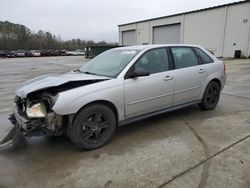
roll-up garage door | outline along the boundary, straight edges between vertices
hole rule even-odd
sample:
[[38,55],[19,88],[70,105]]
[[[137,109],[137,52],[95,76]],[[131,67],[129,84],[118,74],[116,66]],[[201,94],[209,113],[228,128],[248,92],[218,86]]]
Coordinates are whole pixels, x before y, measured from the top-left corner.
[[159,26],[153,28],[153,43],[156,44],[171,44],[180,43],[180,24],[175,24],[171,25]]
[[122,34],[122,44],[125,45],[135,45],[136,43],[135,30],[132,30],[128,31],[123,31]]

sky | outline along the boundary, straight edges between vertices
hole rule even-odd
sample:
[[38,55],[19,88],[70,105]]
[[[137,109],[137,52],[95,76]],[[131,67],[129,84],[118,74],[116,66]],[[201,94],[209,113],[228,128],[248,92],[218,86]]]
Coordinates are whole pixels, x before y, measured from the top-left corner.
[[68,40],[74,38],[78,38],[86,40],[90,40],[99,41],[103,40],[107,42],[118,42],[118,27],[117,25],[136,21],[169,15],[214,6],[234,2],[240,0],[38,0],[1,0],[0,11],[0,20],[5,21],[6,20],[11,22],[25,25],[34,32],[41,30],[49,31],[57,36],[60,35],[63,40]]

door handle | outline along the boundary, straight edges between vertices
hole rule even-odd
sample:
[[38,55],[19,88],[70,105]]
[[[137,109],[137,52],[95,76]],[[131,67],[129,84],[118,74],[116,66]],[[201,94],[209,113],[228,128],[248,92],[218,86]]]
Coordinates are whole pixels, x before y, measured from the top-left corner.
[[166,76],[166,78],[165,76],[163,80],[166,81],[173,80],[173,76]]
[[199,72],[200,73],[204,73],[207,72],[203,69],[200,69]]

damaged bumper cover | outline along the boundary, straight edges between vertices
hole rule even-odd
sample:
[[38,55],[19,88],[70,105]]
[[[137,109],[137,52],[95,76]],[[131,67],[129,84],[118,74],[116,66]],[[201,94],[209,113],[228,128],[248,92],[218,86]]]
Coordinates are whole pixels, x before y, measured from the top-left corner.
[[21,133],[22,131],[25,136],[34,136],[55,135],[59,135],[63,134],[62,124],[63,122],[63,117],[54,113],[55,112],[47,112],[46,117],[36,118],[31,118],[27,117],[26,112],[27,108],[25,106],[25,101],[21,101],[19,98],[19,100],[15,100],[13,114],[11,114],[9,119],[16,128],[20,129]]
[[10,115],[10,120],[15,126],[20,128],[22,132],[26,133],[27,134],[31,134],[35,132],[43,127],[45,127],[45,123],[44,118],[34,119],[28,119],[25,117],[20,115],[17,110],[18,109],[14,108],[14,113]]

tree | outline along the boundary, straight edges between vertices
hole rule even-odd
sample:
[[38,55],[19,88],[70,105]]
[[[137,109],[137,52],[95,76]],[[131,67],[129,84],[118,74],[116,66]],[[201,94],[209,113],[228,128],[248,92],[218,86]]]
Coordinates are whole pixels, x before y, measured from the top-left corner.
[[86,46],[101,45],[117,45],[117,43],[108,43],[104,41],[97,42],[97,43],[92,40],[87,40],[75,39],[64,41],[62,40],[60,35],[56,36],[48,31],[39,30],[37,33],[31,31],[30,29],[23,25],[11,23],[7,21],[2,22],[1,20],[0,23],[0,50],[6,50],[29,49],[41,49],[39,50],[46,49],[66,49],[71,50],[82,49]]

